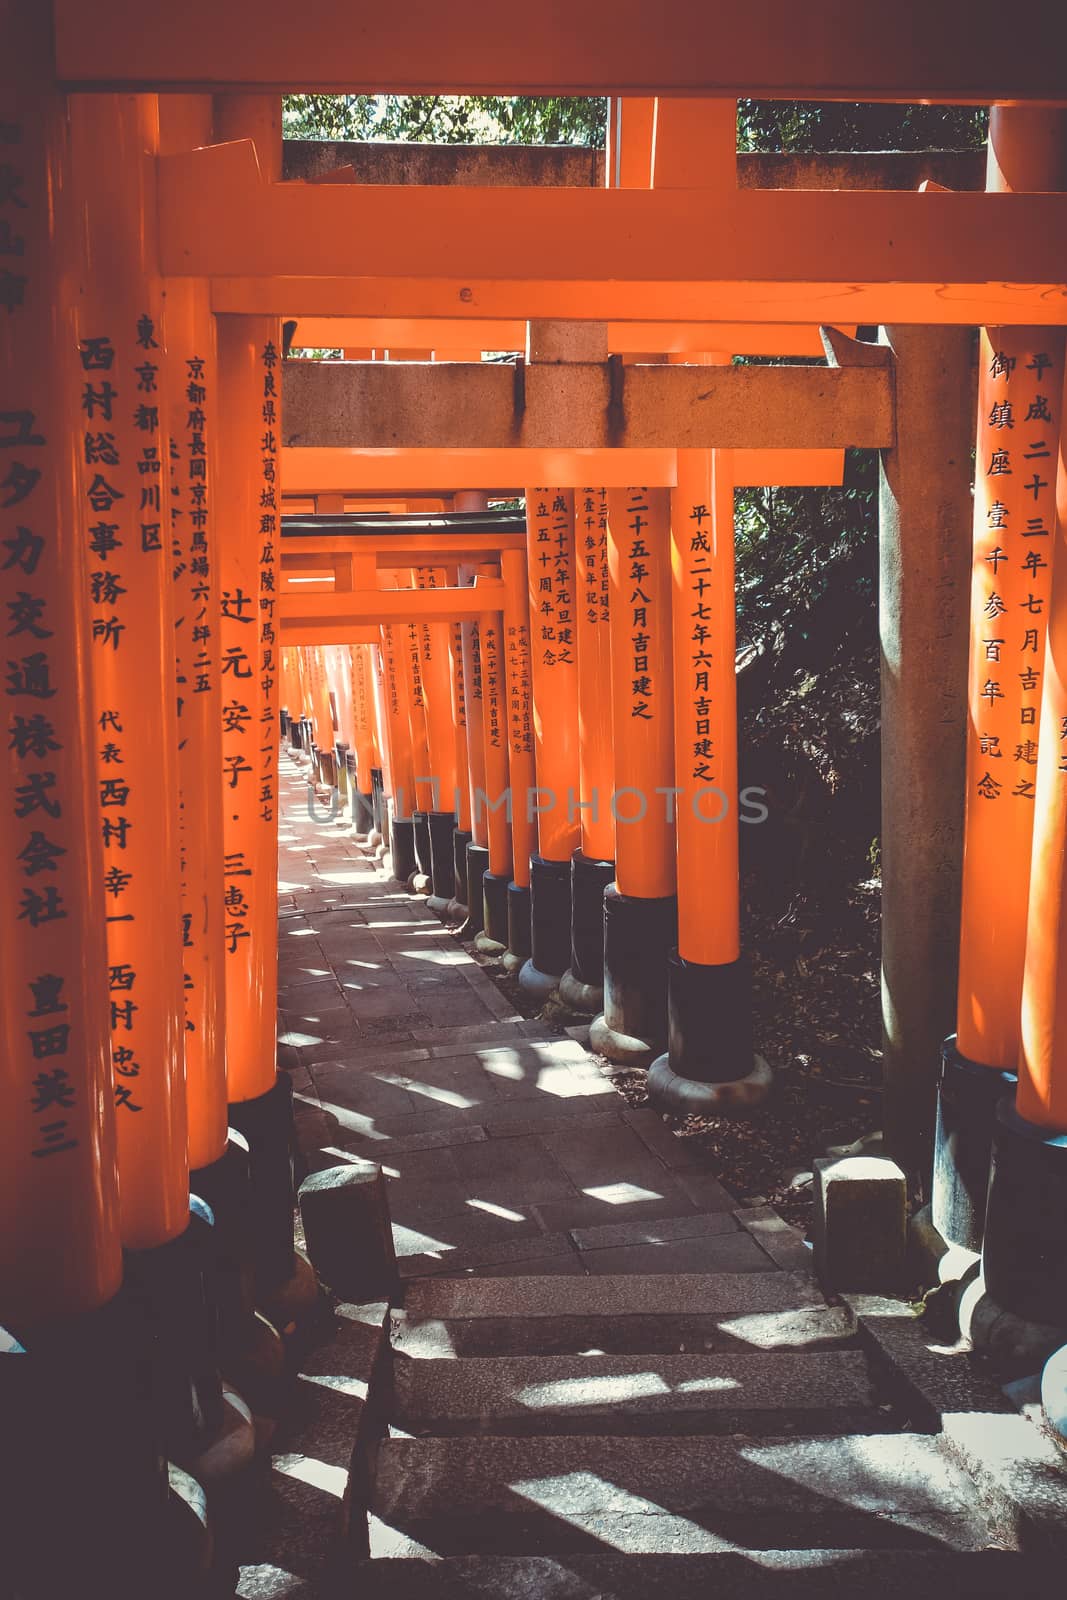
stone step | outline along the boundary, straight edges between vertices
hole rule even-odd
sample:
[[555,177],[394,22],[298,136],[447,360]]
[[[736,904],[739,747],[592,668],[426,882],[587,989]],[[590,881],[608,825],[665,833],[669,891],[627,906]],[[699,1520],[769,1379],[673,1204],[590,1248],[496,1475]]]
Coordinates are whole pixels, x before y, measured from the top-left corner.
[[887,1408],[880,1409],[864,1355],[857,1350],[807,1353],[788,1352],[698,1355],[599,1355],[429,1359],[395,1362],[393,1422],[400,1431],[416,1435],[496,1434],[501,1435],[623,1434],[842,1433],[853,1430],[872,1433],[894,1426]]
[[[367,1600],[512,1600],[648,1600],[652,1596],[670,1596],[672,1600],[809,1600],[824,1600],[831,1584],[847,1595],[862,1594],[869,1600],[941,1600],[955,1592],[975,1600],[1001,1600],[1009,1594],[1023,1600],[1048,1593],[1048,1567],[1039,1557],[998,1550],[963,1552],[931,1548],[924,1550],[796,1550],[675,1555],[574,1554],[561,1561],[547,1556],[467,1556],[430,1561],[423,1559],[372,1560],[360,1563],[351,1592]],[[304,1595],[303,1589],[278,1589],[278,1596]]]
[[672,1438],[577,1436],[571,1437],[386,1440],[379,1448],[369,1547],[373,1556],[493,1554],[530,1555],[613,1550],[637,1554],[698,1553],[734,1550],[981,1549],[990,1543],[989,1526],[968,1477],[930,1434],[867,1434],[844,1437]]
[[445,1358],[472,1356],[562,1355],[596,1351],[615,1354],[806,1349],[835,1346],[853,1338],[851,1319],[843,1308],[827,1306],[809,1280],[783,1272],[758,1274],[606,1275],[587,1278],[534,1277],[484,1280],[437,1278],[409,1284],[403,1309],[394,1309],[392,1337],[395,1349],[408,1358]]

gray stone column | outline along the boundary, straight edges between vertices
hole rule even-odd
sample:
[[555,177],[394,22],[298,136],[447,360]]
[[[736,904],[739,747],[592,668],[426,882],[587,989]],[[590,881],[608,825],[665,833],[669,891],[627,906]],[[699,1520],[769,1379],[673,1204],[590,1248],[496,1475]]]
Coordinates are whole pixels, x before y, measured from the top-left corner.
[[972,328],[893,326],[881,329],[880,338],[894,353],[896,377],[896,446],[882,453],[880,476],[880,596],[882,811],[882,998],[886,1137],[891,1154],[929,1190],[940,1044],[955,1028],[965,756],[973,467],[976,403]]

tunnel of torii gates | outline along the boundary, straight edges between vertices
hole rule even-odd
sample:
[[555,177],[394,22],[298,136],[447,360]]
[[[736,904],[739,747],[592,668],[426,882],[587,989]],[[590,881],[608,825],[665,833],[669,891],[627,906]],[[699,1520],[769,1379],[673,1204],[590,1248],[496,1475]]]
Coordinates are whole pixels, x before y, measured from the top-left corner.
[[[344,819],[516,969],[525,987],[590,1013],[594,1046],[616,1060],[649,1063],[653,1103],[670,1113],[744,1111],[767,1095],[772,1073],[755,1053],[737,885],[740,826],[760,819],[762,797],[738,792],[732,493],[738,483],[839,483],[845,446],[880,451],[885,1039],[888,1148],[921,1180],[944,1238],[983,1251],[987,1292],[1018,1317],[1067,1326],[1067,906],[1063,895],[1067,757],[1067,484],[1063,456],[1067,121],[1055,66],[1056,8],[1038,0],[1026,30],[1003,31],[991,6],[898,7],[893,34],[824,1],[750,8],[667,0],[654,39],[631,3],[550,6],[552,25],[532,32],[470,0],[411,30],[399,9],[352,33],[347,8],[310,0],[295,31],[282,0],[187,1],[148,20],[127,0],[3,0],[0,63],[0,504],[7,795],[0,1301],[6,1353],[46,1353],[47,1384],[19,1377],[18,1491],[69,1470],[83,1506],[105,1489],[128,1527],[153,1527],[165,1458],[188,1466],[223,1424],[230,1380],[252,1390],[276,1357],[277,1329],[315,1286],[294,1246],[290,1090],[275,1061],[278,733],[345,801]],[[318,181],[283,179],[279,95],[286,89],[601,93],[613,97],[603,188],[360,184],[344,163]],[[991,102],[985,191],[737,187],[734,131],[737,96]],[[343,349],[342,361],[285,359],[287,343]],[[165,1381],[140,1402],[148,1339]],[[737,365],[734,353],[807,361]]]

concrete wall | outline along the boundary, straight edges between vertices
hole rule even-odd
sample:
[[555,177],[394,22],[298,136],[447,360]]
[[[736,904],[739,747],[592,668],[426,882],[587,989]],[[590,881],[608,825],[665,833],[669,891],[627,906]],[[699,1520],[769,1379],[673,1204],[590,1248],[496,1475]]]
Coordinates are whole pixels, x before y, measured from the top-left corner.
[[[340,166],[351,165],[356,182],[372,184],[428,184],[474,186],[600,187],[604,179],[604,151],[574,146],[443,145],[408,142],[353,142],[286,139],[283,144],[283,177],[299,179],[317,178]],[[845,188],[913,190],[927,178],[953,189],[976,190],[984,187],[985,156],[983,151],[806,155],[738,155],[738,185],[753,188]]]

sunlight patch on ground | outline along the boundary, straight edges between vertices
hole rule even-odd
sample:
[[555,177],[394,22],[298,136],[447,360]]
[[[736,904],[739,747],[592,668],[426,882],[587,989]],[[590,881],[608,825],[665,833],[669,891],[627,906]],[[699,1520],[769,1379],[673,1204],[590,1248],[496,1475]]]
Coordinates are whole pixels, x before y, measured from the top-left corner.
[[471,966],[476,965],[464,952],[443,949],[429,952],[422,949],[402,950],[397,953],[406,958],[441,966],[453,967],[466,965]]
[[660,1374],[650,1371],[642,1373],[584,1376],[527,1386],[516,1393],[515,1399],[530,1408],[541,1409],[579,1405],[612,1405],[641,1398],[669,1394],[671,1388]]
[[376,1072],[372,1075],[380,1082],[393,1085],[410,1093],[417,1094],[434,1101],[458,1109],[469,1109],[477,1106],[480,1102],[469,1098],[455,1091],[430,1084],[426,1084],[402,1075],[382,1072]]
[[394,1223],[393,1228],[394,1245],[398,1254],[402,1256],[420,1254],[439,1256],[456,1248],[454,1245],[434,1239],[402,1224]]
[[537,1090],[562,1098],[615,1094],[609,1083],[592,1069],[589,1073],[575,1073],[571,1064],[561,1063],[538,1068],[536,1083]]
[[321,1490],[339,1500],[343,1497],[347,1484],[348,1474],[345,1468],[331,1465],[300,1454],[272,1456],[272,1466],[275,1471]]
[[631,1204],[646,1200],[662,1199],[663,1195],[623,1181],[615,1183],[585,1188],[581,1191],[586,1195],[612,1205]]
[[299,1048],[323,1042],[320,1036],[308,1034],[296,1031],[291,1031],[278,1035],[278,1043]]
[[298,1376],[301,1382],[316,1385],[358,1399],[367,1400],[370,1386],[365,1380],[343,1375],[302,1374]]
[[503,1219],[518,1222],[526,1220],[524,1214],[488,1201],[473,1198],[469,1198],[466,1202],[467,1205]]

